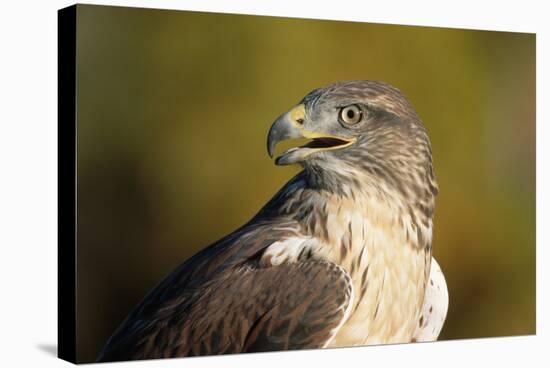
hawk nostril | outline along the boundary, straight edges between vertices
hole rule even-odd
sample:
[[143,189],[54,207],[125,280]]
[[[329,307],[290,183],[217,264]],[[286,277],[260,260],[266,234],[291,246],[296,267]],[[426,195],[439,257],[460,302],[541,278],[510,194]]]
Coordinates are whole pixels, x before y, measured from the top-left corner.
[[295,121],[300,125],[303,125],[304,123],[304,119],[300,118]]

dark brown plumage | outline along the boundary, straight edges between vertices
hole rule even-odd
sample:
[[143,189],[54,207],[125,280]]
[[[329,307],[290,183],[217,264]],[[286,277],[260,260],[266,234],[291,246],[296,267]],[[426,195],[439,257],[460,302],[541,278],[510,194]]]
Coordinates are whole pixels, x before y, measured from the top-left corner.
[[[216,354],[321,347],[330,335],[330,331],[337,326],[350,299],[350,279],[341,268],[332,263],[316,261],[282,265],[278,267],[260,267],[259,262],[259,253],[275,241],[290,234],[289,230],[278,230],[272,226],[287,227],[286,222],[256,225],[252,231],[247,226],[210,247],[189,260],[153,290],[108,341],[97,361],[108,361]],[[267,284],[273,287],[268,293],[264,288]],[[335,288],[327,289],[326,285],[331,285]]]

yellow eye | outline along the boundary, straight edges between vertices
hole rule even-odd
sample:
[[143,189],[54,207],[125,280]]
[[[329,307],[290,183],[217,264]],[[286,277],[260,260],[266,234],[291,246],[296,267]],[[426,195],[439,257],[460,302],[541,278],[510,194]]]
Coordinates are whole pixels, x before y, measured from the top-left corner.
[[343,107],[340,111],[340,117],[341,119],[345,124],[352,125],[356,124],[361,121],[362,117],[362,110],[356,105],[348,105],[350,106]]

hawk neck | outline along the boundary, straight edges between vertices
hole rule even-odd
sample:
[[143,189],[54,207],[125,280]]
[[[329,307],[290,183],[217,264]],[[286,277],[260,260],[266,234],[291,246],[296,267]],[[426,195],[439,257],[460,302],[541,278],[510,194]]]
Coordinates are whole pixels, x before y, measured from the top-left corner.
[[304,235],[311,236],[326,240],[331,238],[331,227],[335,224],[347,229],[350,225],[351,219],[363,221],[392,233],[401,234],[405,244],[417,248],[424,248],[431,249],[433,210],[426,210],[426,201],[412,200],[404,197],[400,192],[382,184],[374,178],[363,176],[355,175],[356,182],[351,186],[341,181],[336,191],[326,187],[319,187],[317,182],[312,183],[308,172],[302,171],[286,184],[260,212],[258,216],[268,220],[282,219],[295,221]]

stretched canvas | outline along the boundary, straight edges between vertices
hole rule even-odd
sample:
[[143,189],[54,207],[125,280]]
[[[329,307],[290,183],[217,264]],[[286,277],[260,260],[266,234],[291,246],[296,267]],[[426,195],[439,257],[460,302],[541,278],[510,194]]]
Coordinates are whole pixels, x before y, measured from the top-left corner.
[[74,5],[59,11],[59,357],[77,363],[101,362],[358,346],[535,334],[535,34],[259,16],[87,5]]

